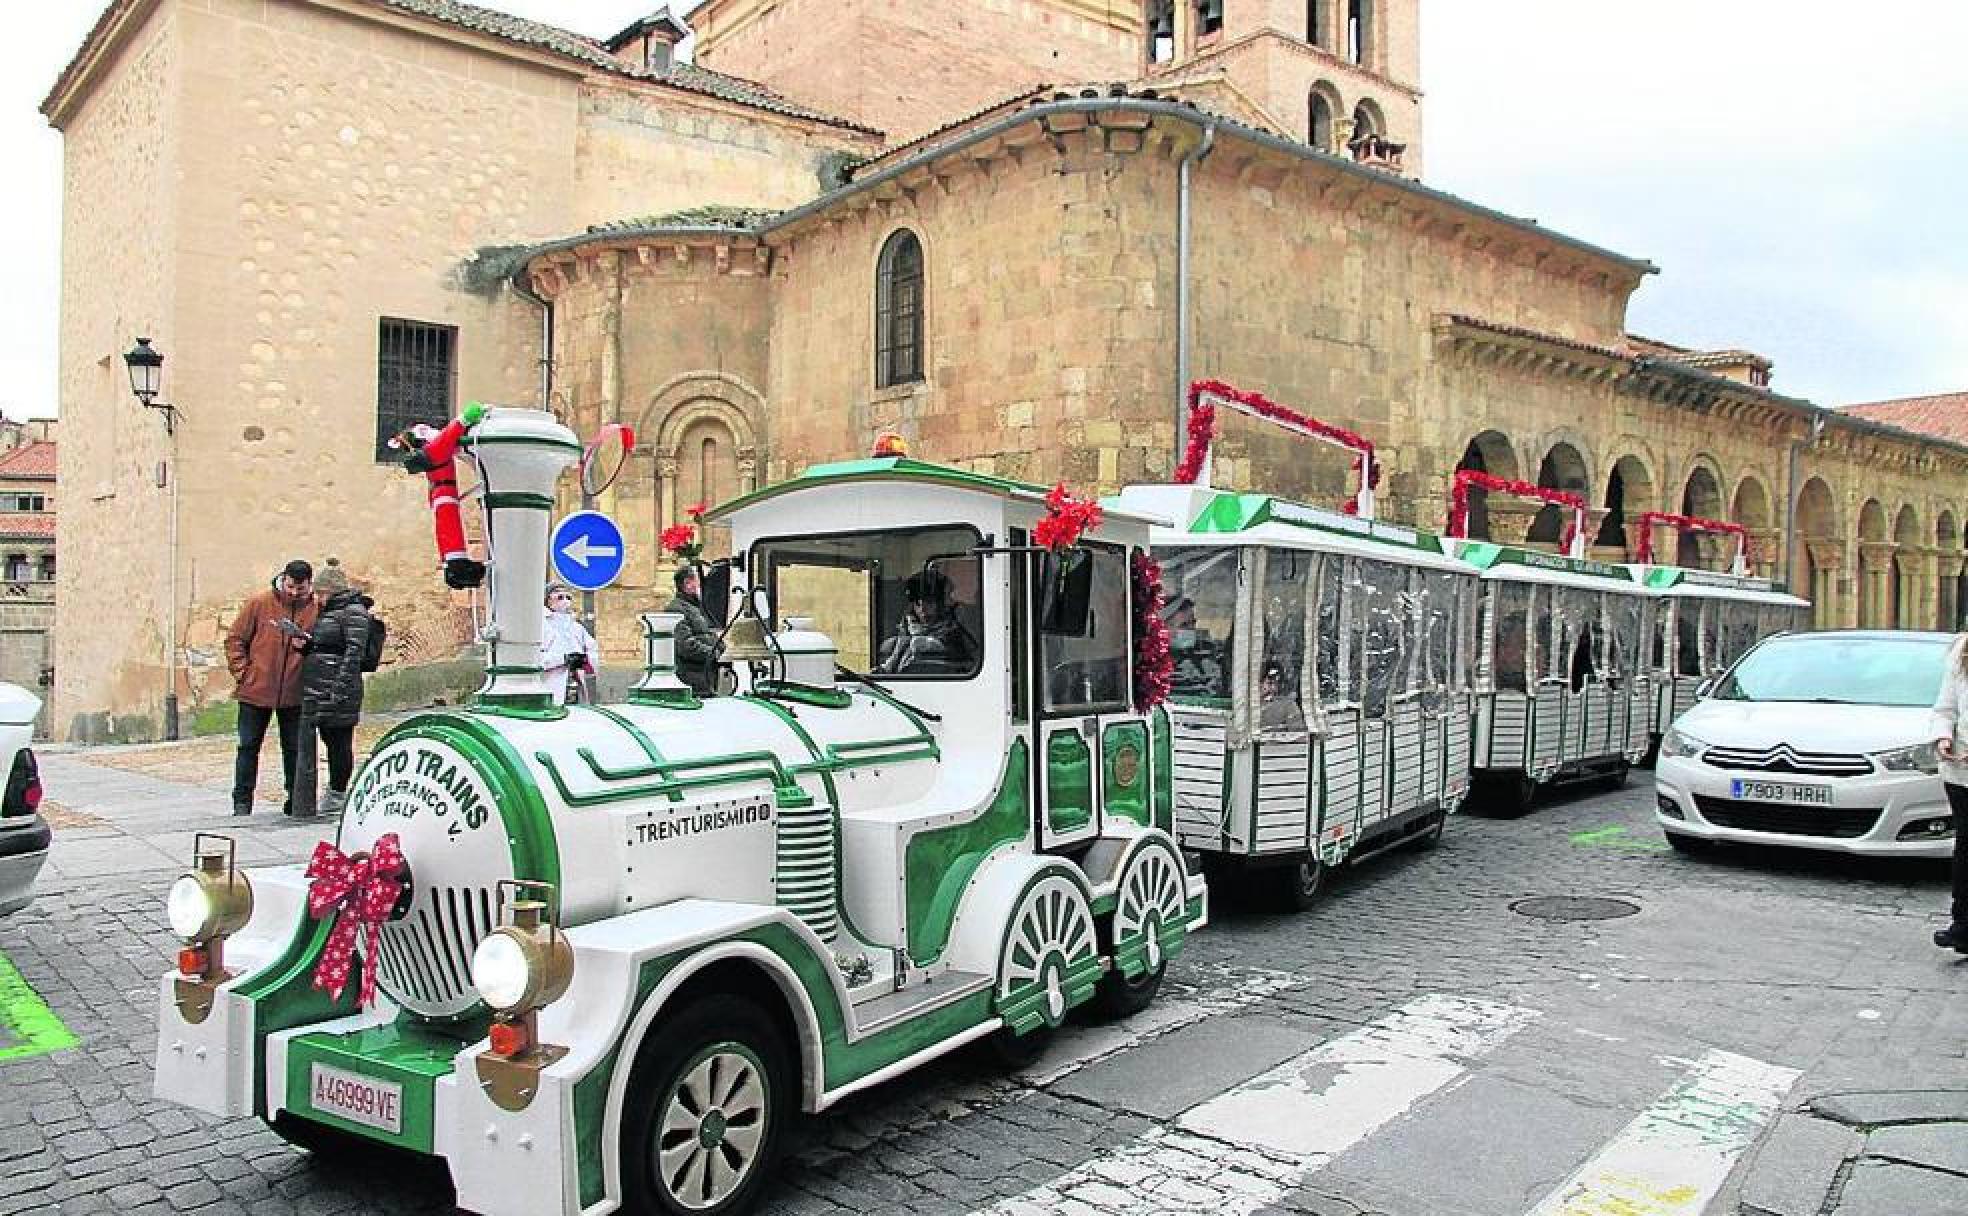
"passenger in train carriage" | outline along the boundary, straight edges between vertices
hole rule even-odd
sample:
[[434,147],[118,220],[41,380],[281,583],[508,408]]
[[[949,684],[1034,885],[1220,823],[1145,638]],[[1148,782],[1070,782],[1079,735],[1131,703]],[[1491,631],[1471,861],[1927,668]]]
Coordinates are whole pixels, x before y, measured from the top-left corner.
[[891,674],[967,674],[973,669],[978,648],[959,618],[949,578],[937,569],[925,568],[905,580],[902,587],[906,608],[895,633],[881,644],[876,671]]
[[1497,625],[1492,673],[1495,687],[1503,691],[1526,691],[1526,632],[1525,623],[1521,616],[1509,615],[1502,618]]
[[1289,679],[1285,668],[1278,660],[1270,660],[1265,663],[1260,682],[1260,730],[1296,731],[1305,729],[1305,722],[1303,712],[1298,700],[1295,682]]
[[1196,606],[1193,599],[1179,595],[1164,613],[1170,636],[1170,649],[1172,661],[1171,693],[1178,696],[1204,697],[1226,695],[1223,685],[1223,647],[1199,627]]

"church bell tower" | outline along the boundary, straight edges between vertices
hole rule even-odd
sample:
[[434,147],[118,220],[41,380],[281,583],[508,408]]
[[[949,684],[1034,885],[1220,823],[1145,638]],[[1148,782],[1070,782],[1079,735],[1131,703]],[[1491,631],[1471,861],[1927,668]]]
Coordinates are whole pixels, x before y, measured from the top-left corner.
[[1415,178],[1421,173],[1422,126],[1419,56],[1419,0],[1145,0],[1142,53],[1147,84],[1171,89],[1325,151]]

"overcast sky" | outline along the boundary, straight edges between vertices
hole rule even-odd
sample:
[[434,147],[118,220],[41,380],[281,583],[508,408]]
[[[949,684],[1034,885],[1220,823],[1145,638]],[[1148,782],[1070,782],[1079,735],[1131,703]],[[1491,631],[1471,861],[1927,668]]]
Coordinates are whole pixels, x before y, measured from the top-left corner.
[[[1597,0],[1422,0],[1428,183],[1662,267],[1635,298],[1629,328],[1652,337],[1703,348],[1746,346],[1776,361],[1774,388],[1828,405],[1968,389],[1968,98],[1957,60],[1968,39],[1968,4],[1912,0],[1660,0],[1624,5]],[[59,0],[12,13],[0,57],[0,159],[12,184],[4,206],[13,280],[0,298],[0,407],[11,416],[55,413],[61,143],[35,109],[101,10],[102,0]],[[492,0],[501,8],[599,37],[656,8],[661,0]],[[132,256],[140,256],[146,234],[131,233]]]

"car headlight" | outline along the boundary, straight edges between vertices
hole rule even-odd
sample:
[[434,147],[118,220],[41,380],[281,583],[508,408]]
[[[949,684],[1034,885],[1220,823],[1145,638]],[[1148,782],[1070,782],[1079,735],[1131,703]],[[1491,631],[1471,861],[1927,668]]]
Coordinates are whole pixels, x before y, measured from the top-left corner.
[[1663,736],[1660,746],[1660,755],[1670,758],[1696,757],[1709,746],[1706,742],[1697,739],[1675,728],[1670,728]]
[[1892,772],[1916,772],[1936,776],[1939,772],[1939,759],[1936,743],[1929,741],[1897,749],[1872,754],[1872,758],[1882,769]]
[[197,855],[197,868],[177,879],[167,893],[166,914],[172,931],[191,945],[202,945],[237,932],[250,920],[253,903],[251,884],[244,874],[232,868],[227,853],[209,852]]

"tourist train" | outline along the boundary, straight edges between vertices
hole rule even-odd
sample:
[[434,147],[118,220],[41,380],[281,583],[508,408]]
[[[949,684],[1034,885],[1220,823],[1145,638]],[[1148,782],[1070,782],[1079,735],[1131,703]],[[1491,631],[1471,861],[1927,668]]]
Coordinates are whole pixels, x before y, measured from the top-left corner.
[[218,1116],[254,1116],[310,1148],[376,1142],[445,1160],[462,1208],[486,1214],[739,1213],[757,1202],[794,1111],[817,1111],[973,1041],[1028,1059],[1076,1008],[1125,1017],[1153,1001],[1169,963],[1209,918],[1208,874],[1257,873],[1289,907],[1309,901],[1325,868],[1402,842],[1432,842],[1479,777],[1539,782],[1644,752],[1668,642],[1649,648],[1656,604],[1672,603],[1698,621],[1702,582],[1436,536],[1372,519],[1373,455],[1366,449],[1350,513],[1192,484],[1131,487],[1094,510],[1064,493],[893,455],[819,466],[710,512],[730,532],[729,611],[720,667],[724,696],[698,696],[676,674],[676,615],[644,614],[644,674],[620,703],[562,706],[538,658],[548,527],[560,476],[582,455],[575,436],[545,411],[492,408],[459,441],[477,471],[486,546],[485,683],[472,707],[417,714],[386,733],[353,781],[336,840],[307,865],[239,871],[230,841],[203,835],[167,906],[184,951],[160,984],[156,1093]]

